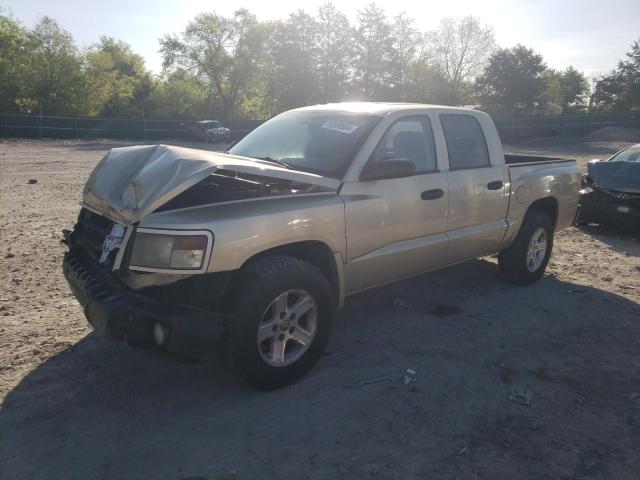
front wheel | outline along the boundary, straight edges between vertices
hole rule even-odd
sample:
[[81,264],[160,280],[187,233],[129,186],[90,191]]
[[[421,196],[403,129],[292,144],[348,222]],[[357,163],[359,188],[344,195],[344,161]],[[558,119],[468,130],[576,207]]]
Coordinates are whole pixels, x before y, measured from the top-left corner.
[[335,313],[335,303],[328,281],[322,272],[309,263],[294,257],[275,255],[253,261],[243,268],[232,299],[233,318],[223,341],[224,362],[236,376],[253,387],[265,390],[278,388],[295,382],[314,366],[322,354],[329,338]]
[[527,213],[519,232],[513,244],[507,249],[501,252],[498,257],[500,270],[504,273],[507,279],[513,283],[521,285],[528,285],[534,283],[543,275],[551,255],[553,243],[553,225],[549,216],[543,212],[532,210]]

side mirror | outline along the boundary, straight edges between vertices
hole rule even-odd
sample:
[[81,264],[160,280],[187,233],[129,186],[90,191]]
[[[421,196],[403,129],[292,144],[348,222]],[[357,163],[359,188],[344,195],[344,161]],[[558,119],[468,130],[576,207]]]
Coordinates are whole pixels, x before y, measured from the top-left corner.
[[397,158],[393,159],[385,159],[377,161],[372,161],[367,164],[361,173],[360,180],[365,181],[388,179],[407,177],[414,175],[416,171],[414,162],[403,158]]

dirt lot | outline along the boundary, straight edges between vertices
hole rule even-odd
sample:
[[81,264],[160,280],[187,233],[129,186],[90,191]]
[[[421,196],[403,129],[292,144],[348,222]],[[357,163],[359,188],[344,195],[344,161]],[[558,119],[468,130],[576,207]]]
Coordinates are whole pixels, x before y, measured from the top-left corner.
[[[128,348],[92,334],[61,275],[60,230],[74,225],[82,186],[91,169],[112,144],[105,142],[5,141],[0,141],[0,284],[0,392],[4,400],[0,412],[0,478],[183,479],[369,478],[396,479],[638,479],[640,471],[640,241],[592,228],[559,233],[547,275],[534,286],[519,289],[499,278],[494,259],[482,259],[355,296],[347,301],[326,355],[306,378],[288,389],[262,394],[237,385],[213,360],[203,366],[184,364]],[[619,145],[546,140],[507,146],[509,151],[579,156],[581,162],[613,152]],[[533,394],[529,407],[508,400],[512,388],[526,388]],[[406,387],[401,379],[406,368],[416,369],[417,382]],[[354,388],[344,386],[381,377],[388,379]]]

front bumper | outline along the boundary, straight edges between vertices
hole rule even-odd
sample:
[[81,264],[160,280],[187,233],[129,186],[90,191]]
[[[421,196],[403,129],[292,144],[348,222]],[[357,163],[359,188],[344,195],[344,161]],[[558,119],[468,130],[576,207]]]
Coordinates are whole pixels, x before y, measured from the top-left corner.
[[207,138],[214,141],[223,140],[227,139],[231,137],[231,132],[229,132],[213,133],[209,132],[207,135]]
[[583,222],[590,222],[610,224],[616,224],[636,228],[640,228],[640,202],[636,199],[619,199],[612,195],[605,192],[594,189],[592,192],[580,194],[580,220]]
[[[63,271],[72,291],[84,310],[85,316],[97,333],[109,335],[136,347],[160,349],[192,358],[198,358],[205,354],[224,332],[227,315],[207,311],[179,304],[160,301],[146,296],[129,289],[100,267],[96,262],[80,251],[72,250],[64,254]],[[154,337],[154,326],[159,323],[163,327],[166,334],[162,345],[158,345]]]

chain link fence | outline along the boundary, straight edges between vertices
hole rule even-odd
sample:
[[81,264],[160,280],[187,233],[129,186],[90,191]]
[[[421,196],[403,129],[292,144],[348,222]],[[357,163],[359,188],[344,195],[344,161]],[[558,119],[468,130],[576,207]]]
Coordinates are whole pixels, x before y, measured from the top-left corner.
[[[17,114],[0,114],[0,137],[69,139],[78,138],[100,138],[158,140],[175,138],[184,139],[194,139],[194,134],[192,130],[196,120],[123,119],[119,118],[71,117]],[[550,137],[554,136],[581,137],[601,128],[612,126],[640,128],[640,111],[623,113],[601,113],[569,115],[520,117],[495,117],[494,120],[499,133],[502,138]],[[262,123],[262,121],[250,120],[243,121],[236,120],[222,123],[232,130],[232,140],[242,137]]]
[[[0,137],[37,138],[66,139],[83,138],[102,138],[156,140],[177,138],[184,139],[193,139],[195,134],[192,129],[197,121],[180,120],[136,119],[82,117],[71,117],[17,114],[0,114]],[[233,140],[243,137],[263,122],[248,120],[223,122],[224,126],[231,129]]]
[[565,137],[581,137],[605,127],[613,127],[640,128],[640,111],[621,113],[598,113],[567,115],[536,116],[526,117],[493,117],[501,138],[527,138],[560,136]]

